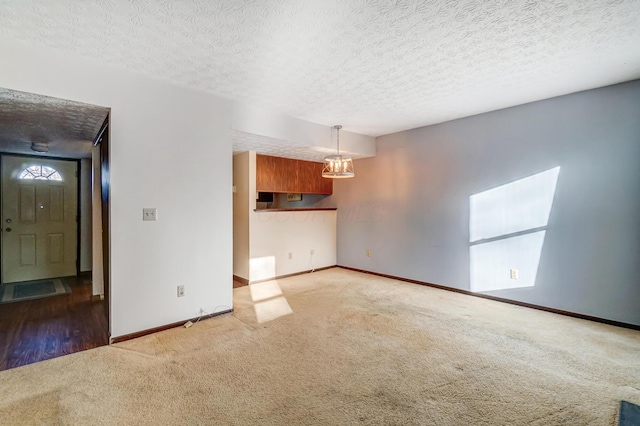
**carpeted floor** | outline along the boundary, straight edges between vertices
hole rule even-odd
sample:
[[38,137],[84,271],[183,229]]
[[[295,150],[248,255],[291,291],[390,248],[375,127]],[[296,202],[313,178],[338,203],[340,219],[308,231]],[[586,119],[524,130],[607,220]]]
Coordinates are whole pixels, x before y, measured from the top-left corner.
[[623,329],[335,268],[265,284],[234,289],[234,313],[198,323],[188,329],[178,328],[107,347],[103,347],[0,373],[0,424],[68,424],[303,425],[307,424],[490,425],[615,425],[621,399],[640,404],[640,332]]

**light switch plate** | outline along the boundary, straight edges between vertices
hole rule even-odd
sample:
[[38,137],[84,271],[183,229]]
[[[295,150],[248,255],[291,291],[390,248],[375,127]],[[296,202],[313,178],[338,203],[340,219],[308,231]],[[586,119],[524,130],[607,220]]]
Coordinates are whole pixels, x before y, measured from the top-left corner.
[[157,221],[157,208],[143,208],[143,221]]

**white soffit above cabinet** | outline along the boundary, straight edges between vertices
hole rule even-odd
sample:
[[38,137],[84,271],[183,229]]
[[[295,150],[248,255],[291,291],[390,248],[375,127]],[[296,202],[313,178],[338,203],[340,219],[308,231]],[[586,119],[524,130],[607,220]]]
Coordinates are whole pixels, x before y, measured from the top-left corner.
[[263,0],[187,0],[178,2],[154,0],[0,0],[0,38],[56,49],[147,74],[180,85],[196,88],[219,96],[327,126],[340,123],[348,131],[374,136],[431,124],[565,94],[640,78],[640,0],[426,0],[422,1],[344,0]]
[[[335,154],[335,148],[324,148],[316,146],[305,146],[292,142],[274,138],[257,135],[235,130],[231,130],[234,154],[247,151],[255,151],[260,154],[302,160],[318,162],[322,163],[327,155]],[[365,155],[341,150],[342,153],[351,155],[355,159],[371,157],[373,155]]]

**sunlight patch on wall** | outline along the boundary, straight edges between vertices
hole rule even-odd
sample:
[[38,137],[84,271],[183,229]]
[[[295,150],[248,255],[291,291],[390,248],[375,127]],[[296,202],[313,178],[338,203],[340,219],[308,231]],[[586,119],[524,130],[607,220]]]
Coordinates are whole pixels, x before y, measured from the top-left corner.
[[276,261],[275,256],[266,256],[264,257],[256,257],[250,259],[249,268],[249,277],[250,281],[257,281],[274,278],[276,275]]
[[[476,292],[508,289],[534,286],[556,188],[560,167],[552,169],[470,196],[470,290]],[[517,270],[517,280],[511,276],[511,270]]]
[[560,166],[552,169],[470,196],[470,242],[514,233],[547,225],[549,216],[551,210],[560,168]]
[[[470,247],[471,287],[471,291],[487,291],[534,286],[540,257],[546,231],[540,231],[534,233],[498,240],[484,244],[480,244]],[[510,278],[510,269],[518,269],[519,275],[517,280]]]

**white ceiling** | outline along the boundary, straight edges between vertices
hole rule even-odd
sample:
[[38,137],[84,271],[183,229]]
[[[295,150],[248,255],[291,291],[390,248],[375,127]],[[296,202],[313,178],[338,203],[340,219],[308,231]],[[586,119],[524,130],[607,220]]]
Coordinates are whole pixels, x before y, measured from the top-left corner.
[[[233,149],[234,154],[247,151],[254,151],[266,155],[303,160],[309,161],[322,162],[326,156],[336,154],[335,148],[324,148],[316,146],[302,146],[293,142],[283,140],[244,132],[235,130],[232,130]],[[341,153],[350,155],[354,159],[359,159],[369,157],[364,155],[341,150]]]
[[[0,151],[10,153],[51,156],[69,158],[90,158],[93,144],[109,111],[108,108],[39,95],[0,88]],[[30,146],[33,142],[47,144],[49,152],[40,154],[32,150]]]
[[184,0],[179,2],[164,0],[0,0],[0,36],[74,53],[280,113],[329,126],[340,123],[345,130],[375,136],[444,121],[573,92],[640,78],[640,0],[290,0]]

